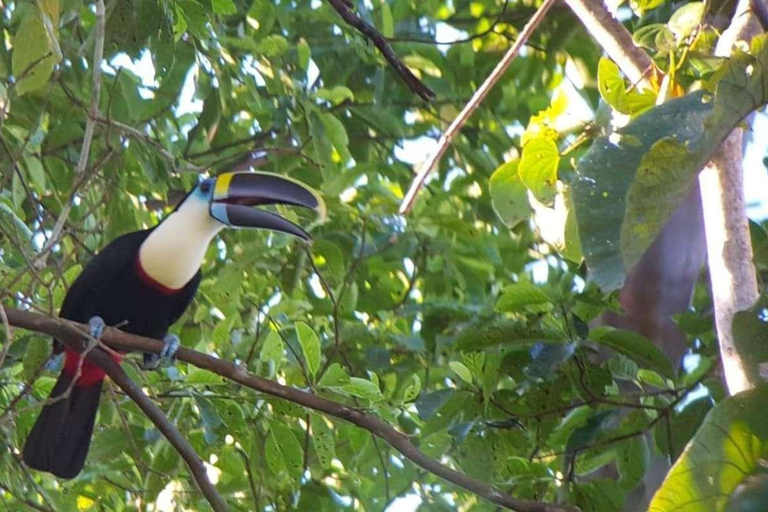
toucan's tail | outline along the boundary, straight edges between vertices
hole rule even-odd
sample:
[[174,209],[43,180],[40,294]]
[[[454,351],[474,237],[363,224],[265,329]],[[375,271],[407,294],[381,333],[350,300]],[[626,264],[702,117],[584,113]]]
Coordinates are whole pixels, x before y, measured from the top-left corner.
[[23,451],[23,460],[30,468],[49,472],[61,478],[69,479],[75,477],[82,469],[88,452],[101,393],[102,379],[90,386],[74,385],[67,398],[60,397],[68,390],[73,377],[63,370],[48,398],[48,404],[44,406],[27,438]]

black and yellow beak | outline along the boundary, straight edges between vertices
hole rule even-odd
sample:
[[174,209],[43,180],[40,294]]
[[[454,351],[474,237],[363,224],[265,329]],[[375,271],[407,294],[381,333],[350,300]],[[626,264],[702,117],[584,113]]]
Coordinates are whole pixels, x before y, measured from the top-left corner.
[[321,197],[312,189],[296,180],[275,174],[263,172],[228,172],[211,179],[203,181],[198,187],[202,193],[209,196],[211,217],[231,227],[244,228],[258,228],[284,232],[308,241],[312,238],[303,228],[274,213],[254,208],[255,206],[279,204],[304,207],[317,211],[321,218],[325,218],[325,205]]

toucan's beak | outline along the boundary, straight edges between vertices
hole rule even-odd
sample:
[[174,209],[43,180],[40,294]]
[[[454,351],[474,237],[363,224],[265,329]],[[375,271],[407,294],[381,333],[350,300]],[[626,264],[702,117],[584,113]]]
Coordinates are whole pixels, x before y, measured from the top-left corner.
[[281,204],[299,206],[316,210],[323,219],[325,215],[325,204],[316,192],[302,183],[280,175],[262,172],[230,172],[219,175],[216,179],[210,205],[210,213],[212,217],[223,223],[233,227],[248,228],[260,228],[287,233],[308,241],[312,238],[304,229],[276,214],[252,207],[262,205]]

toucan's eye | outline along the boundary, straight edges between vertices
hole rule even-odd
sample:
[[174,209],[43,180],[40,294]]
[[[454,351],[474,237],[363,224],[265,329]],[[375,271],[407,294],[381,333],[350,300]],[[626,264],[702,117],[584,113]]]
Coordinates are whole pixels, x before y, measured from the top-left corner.
[[207,181],[203,181],[200,185],[200,188],[201,192],[205,193],[209,192],[211,188],[211,184],[210,181],[206,180]]

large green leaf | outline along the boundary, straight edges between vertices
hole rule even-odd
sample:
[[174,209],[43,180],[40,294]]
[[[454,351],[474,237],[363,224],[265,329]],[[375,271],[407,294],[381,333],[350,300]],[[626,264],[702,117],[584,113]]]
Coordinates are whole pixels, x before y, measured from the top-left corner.
[[506,225],[511,228],[530,216],[531,209],[528,199],[528,189],[522,181],[518,172],[519,161],[515,160],[505,163],[495,170],[490,179],[489,186],[493,206],[497,214]]
[[[762,466],[768,456],[768,423],[765,419],[765,407],[768,402],[768,384],[740,393],[721,402],[708,414],[702,426],[670,471],[661,487],[655,495],[649,509],[650,512],[717,512],[735,510],[728,507],[729,498],[740,484],[749,482],[752,476],[763,472]],[[766,510],[762,507],[753,510]]]
[[39,8],[35,5],[29,6],[17,30],[13,41],[14,47],[12,63],[12,69],[16,79],[16,92],[20,95],[37,90],[46,84],[53,70],[53,66],[61,59],[61,52],[57,38],[59,15],[59,6],[57,0],[48,0],[39,2]]
[[671,363],[661,350],[643,336],[635,332],[606,326],[601,326],[589,332],[589,340],[611,348],[616,351],[630,358],[643,367],[652,369],[670,378],[674,373]]
[[723,71],[714,96],[702,91],[668,102],[646,112],[612,135],[598,138],[580,162],[574,192],[581,242],[585,257],[595,279],[606,291],[622,287],[627,272],[641,257],[690,188],[698,173],[731,130],[750,112],[768,101],[768,53],[765,36],[753,40],[751,54],[736,53]]

